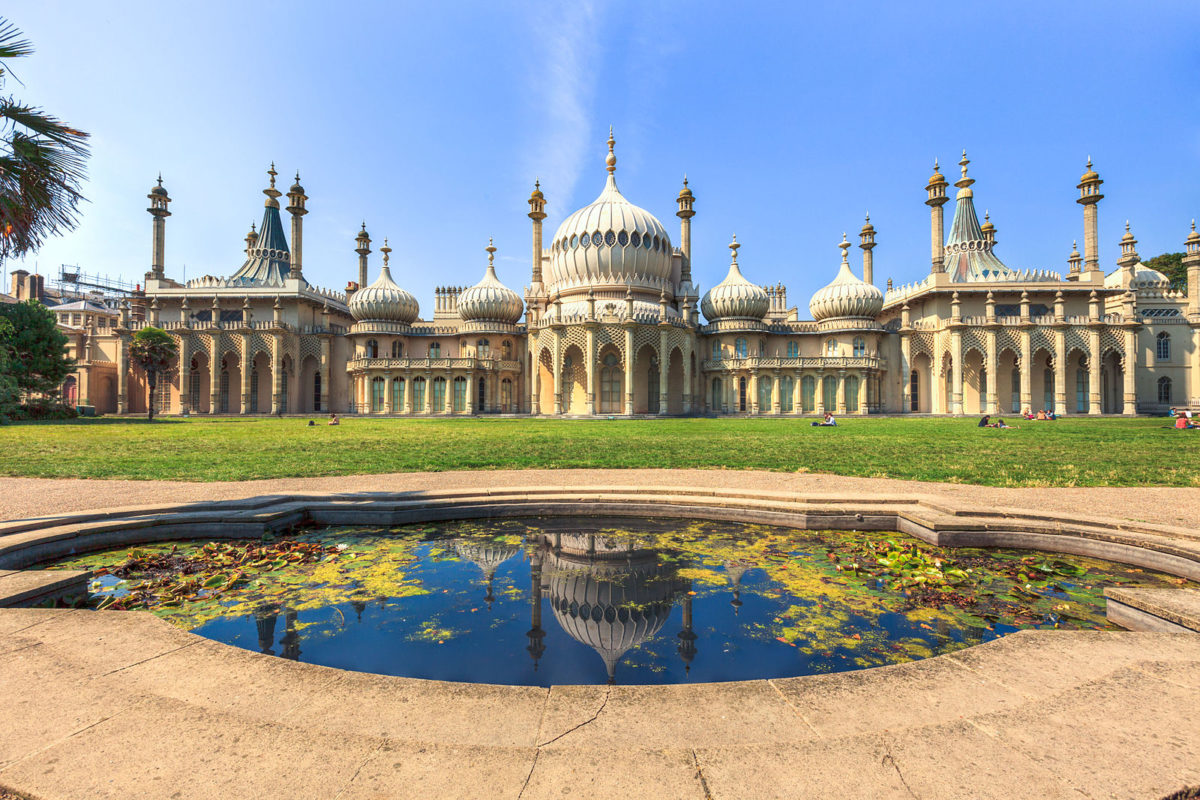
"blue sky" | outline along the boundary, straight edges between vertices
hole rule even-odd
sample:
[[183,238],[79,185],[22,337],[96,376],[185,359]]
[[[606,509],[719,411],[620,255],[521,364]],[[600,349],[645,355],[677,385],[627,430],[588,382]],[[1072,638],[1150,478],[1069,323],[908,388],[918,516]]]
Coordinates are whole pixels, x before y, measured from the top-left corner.
[[928,215],[923,188],[936,156],[953,182],[959,153],[967,148],[979,212],[989,208],[998,230],[997,254],[1010,266],[1063,270],[1073,239],[1083,240],[1076,185],[1089,153],[1106,182],[1100,212],[1102,261],[1111,270],[1126,217],[1130,219],[1143,257],[1181,249],[1190,219],[1200,213],[1200,5],[1193,0],[1142,4],[1099,2],[736,4],[715,2],[365,3],[112,3],[17,0],[3,13],[32,39],[39,51],[14,65],[23,84],[6,88],[94,135],[84,220],[77,231],[48,243],[35,259],[41,272],[55,276],[61,263],[140,280],[151,259],[146,194],[159,170],[174,200],[167,230],[167,271],[170,276],[230,275],[241,265],[244,234],[261,216],[266,167],[274,159],[286,187],[297,168],[310,197],[305,236],[305,275],[312,283],[340,290],[357,275],[353,238],[363,219],[375,241],[370,277],[377,275],[381,240],[390,237],[393,272],[430,316],[434,284],[472,285],[483,274],[488,236],[496,239],[499,277],[517,290],[529,281],[528,195],[537,176],[549,200],[546,241],[562,218],[601,192],[608,125],[616,126],[619,183],[625,195],[678,232],[674,200],[685,171],[697,196],[693,233],[694,274],[704,291],[726,275],[730,233],[737,233],[743,272],[758,283],[784,282],[804,315],[810,294],[835,276],[842,230],[855,237],[867,209],[878,232],[876,282],[917,280],[929,270]]

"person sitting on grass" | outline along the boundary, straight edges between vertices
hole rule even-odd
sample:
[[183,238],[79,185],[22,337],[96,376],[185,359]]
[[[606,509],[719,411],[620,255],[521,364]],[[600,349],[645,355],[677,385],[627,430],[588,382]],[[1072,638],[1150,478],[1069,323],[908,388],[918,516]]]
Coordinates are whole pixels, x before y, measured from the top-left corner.
[[1196,425],[1191,422],[1183,412],[1180,412],[1176,418],[1174,427],[1178,430],[1184,430],[1195,429]]
[[1036,416],[1036,421],[1048,421],[1049,417],[1045,409],[1040,410]]
[[1011,426],[1004,422],[1003,418],[997,418],[996,422],[991,426],[998,429],[1015,429],[1015,426]]
[[819,422],[812,422],[811,425],[815,427],[836,426],[837,424],[833,414],[829,412],[825,412],[823,420]]
[[980,419],[977,427],[982,428],[991,427],[991,420],[990,415],[986,414]]
[[332,426],[340,425],[340,421],[336,413],[331,412],[330,417],[328,424]]

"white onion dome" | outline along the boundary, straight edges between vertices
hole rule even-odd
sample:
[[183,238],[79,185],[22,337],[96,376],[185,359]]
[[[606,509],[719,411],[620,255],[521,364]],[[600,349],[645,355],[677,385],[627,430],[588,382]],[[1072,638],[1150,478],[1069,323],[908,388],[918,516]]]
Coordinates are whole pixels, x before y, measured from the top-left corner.
[[[1134,267],[1133,279],[1128,288],[1133,289],[1151,289],[1166,290],[1171,288],[1171,281],[1165,274],[1142,263],[1138,262]],[[1119,268],[1105,276],[1104,288],[1120,288],[1123,284],[1124,268]]]
[[672,246],[666,228],[649,212],[629,202],[618,189],[614,176],[616,160],[613,150],[614,141],[610,132],[606,186],[594,202],[574,212],[557,229],[551,243],[551,258],[546,280],[549,295],[561,294],[565,298],[586,294],[587,290],[629,286],[636,293],[651,295],[651,302],[656,302],[663,289],[673,299],[672,272]]
[[523,303],[519,294],[505,286],[498,280],[494,267],[494,254],[496,250],[489,239],[488,254],[488,263],[485,275],[480,282],[462,292],[458,300],[457,307],[461,317],[465,321],[492,322],[514,324],[518,322],[523,312]]
[[878,288],[856,277],[851,270],[848,261],[848,249],[851,245],[843,234],[843,240],[839,245],[842,249],[842,260],[838,274],[831,283],[816,292],[810,300],[809,308],[814,320],[818,322],[827,319],[854,317],[873,318],[881,312],[884,301],[883,292]]
[[729,246],[732,252],[732,259],[729,271],[725,279],[705,293],[701,302],[702,311],[706,319],[711,322],[723,319],[752,319],[759,322],[767,315],[769,308],[769,299],[764,289],[748,280],[741,274],[737,259],[737,251],[740,246],[735,237]]
[[395,322],[410,325],[419,316],[419,303],[413,295],[396,284],[392,278],[388,264],[390,249],[385,238],[385,243],[381,250],[384,255],[382,268],[379,277],[370,285],[355,292],[348,304],[351,315],[358,321]]

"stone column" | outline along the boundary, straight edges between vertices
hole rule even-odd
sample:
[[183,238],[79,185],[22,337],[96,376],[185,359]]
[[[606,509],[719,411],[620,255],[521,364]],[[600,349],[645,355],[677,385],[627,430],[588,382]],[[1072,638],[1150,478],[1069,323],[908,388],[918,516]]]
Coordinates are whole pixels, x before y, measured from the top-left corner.
[[1033,367],[1031,341],[1031,332],[1027,327],[1021,330],[1020,338],[1021,354],[1019,395],[1021,407],[1018,411],[1033,410],[1032,391],[1032,371]]
[[390,371],[385,371],[383,375],[384,379],[384,411],[387,415],[395,413],[394,404],[394,395],[392,383],[392,375]]
[[1055,330],[1055,414],[1060,415],[1067,414],[1066,389],[1066,357],[1065,328],[1060,327]]
[[474,401],[476,390],[474,384],[474,374],[471,370],[466,373],[465,410],[466,414],[471,415],[475,414]]
[[760,413],[758,402],[758,382],[759,380],[757,368],[750,371],[750,378],[747,385],[747,411],[752,415],[756,415]]
[[998,361],[996,332],[994,328],[989,328],[986,333],[986,363],[987,379],[986,406],[987,413],[995,414],[999,413],[998,398]]
[[329,336],[322,336],[320,341],[321,347],[320,355],[321,385],[321,411],[328,413],[332,411],[330,406],[331,388],[331,340]]
[[905,332],[900,334],[900,349],[901,353],[900,364],[901,373],[900,377],[901,383],[901,413],[911,413],[911,336]]
[[781,414],[781,393],[780,380],[781,374],[779,370],[775,370],[773,377],[772,392],[772,406],[771,413],[777,416]]
[[425,377],[425,408],[424,412],[429,415],[433,415],[433,378],[431,370],[427,370]]
[[453,414],[453,374],[448,370],[445,376],[445,390],[444,405],[442,411],[448,415]]
[[684,352],[682,356],[684,394],[682,400],[682,412],[686,415],[692,413],[692,408],[694,392],[694,378],[691,366],[692,358],[692,354],[689,347],[688,352]]
[[1124,395],[1123,406],[1123,415],[1136,415],[1137,411],[1136,380],[1137,360],[1137,333],[1134,328],[1130,327],[1124,331],[1125,339],[1124,345],[1125,353],[1123,375],[1123,391]]
[[626,348],[624,385],[625,393],[625,414],[629,416],[633,414],[634,403],[633,384],[633,364],[635,356],[633,351],[634,337],[632,324],[627,324],[625,328],[625,342]]
[[283,349],[282,334],[276,333],[272,335],[272,351],[271,355],[272,369],[272,395],[271,414],[279,413],[283,400],[282,377],[283,367],[282,363]]
[[193,410],[190,406],[191,400],[191,371],[190,367],[192,344],[190,335],[179,336],[178,363],[180,378],[180,414],[191,414]]
[[241,387],[241,401],[240,414],[244,415],[250,413],[251,379],[253,360],[250,350],[252,341],[250,334],[246,333],[240,335],[242,356]]
[[952,372],[952,395],[950,399],[949,412],[954,415],[963,415],[963,379],[962,356],[962,338],[960,330],[954,329],[951,336]]
[[210,370],[210,415],[220,414],[220,378],[223,355],[221,351],[220,334],[214,331],[211,338],[212,350],[209,364]]
[[128,334],[123,333],[119,335],[117,359],[118,384],[117,397],[117,414],[123,414],[129,413],[129,373],[130,367],[128,350],[130,342]]
[[838,378],[838,393],[837,391],[838,404],[837,413],[844,416],[847,412],[846,383],[845,376],[845,370],[840,370]]
[[585,395],[586,413],[593,416],[596,412],[596,405],[595,400],[596,384],[595,369],[597,358],[595,328],[592,324],[586,328],[586,346],[587,350],[586,361],[586,379],[587,385]]
[[802,374],[799,370],[795,370],[793,377],[793,413],[798,415],[803,413],[802,390]]
[[554,415],[561,415],[563,411],[562,370],[562,328],[557,326],[554,330],[554,351],[552,359],[554,410]]
[[665,325],[659,325],[659,350],[658,354],[659,362],[659,416],[664,416],[668,414],[669,400],[668,388],[669,380],[669,355],[667,347],[667,341],[669,327]]
[[825,386],[825,380],[827,376],[823,373],[819,372],[815,377],[814,402],[814,411],[818,414],[824,414],[826,410],[824,406]]
[[1098,415],[1102,414],[1100,373],[1101,367],[1101,356],[1100,331],[1098,326],[1092,326],[1089,330],[1089,368],[1088,372],[1089,380],[1089,415]]
[[402,409],[404,414],[409,415],[413,413],[412,400],[413,385],[411,371],[410,369],[405,369],[403,374],[404,380],[404,388],[402,396]]

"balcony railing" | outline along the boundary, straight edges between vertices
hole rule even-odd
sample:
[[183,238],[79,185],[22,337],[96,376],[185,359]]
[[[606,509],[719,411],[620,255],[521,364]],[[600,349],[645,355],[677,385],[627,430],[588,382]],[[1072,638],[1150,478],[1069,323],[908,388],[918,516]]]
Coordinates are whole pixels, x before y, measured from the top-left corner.
[[764,357],[726,358],[702,361],[701,368],[705,370],[802,369],[880,369],[884,361],[876,356],[818,356],[814,357]]
[[522,368],[519,361],[485,358],[459,357],[452,358],[356,358],[348,361],[347,366],[348,371],[370,370],[403,370],[426,371],[470,370],[505,371],[517,371]]

